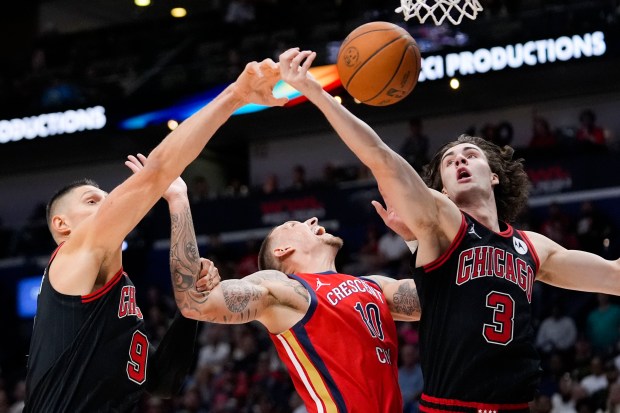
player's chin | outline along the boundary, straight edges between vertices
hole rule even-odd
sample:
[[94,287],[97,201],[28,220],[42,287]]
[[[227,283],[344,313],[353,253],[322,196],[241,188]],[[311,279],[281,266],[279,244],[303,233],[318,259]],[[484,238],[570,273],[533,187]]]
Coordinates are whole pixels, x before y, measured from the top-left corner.
[[329,237],[324,238],[324,242],[328,245],[335,247],[338,249],[342,248],[344,241],[339,237],[330,235]]

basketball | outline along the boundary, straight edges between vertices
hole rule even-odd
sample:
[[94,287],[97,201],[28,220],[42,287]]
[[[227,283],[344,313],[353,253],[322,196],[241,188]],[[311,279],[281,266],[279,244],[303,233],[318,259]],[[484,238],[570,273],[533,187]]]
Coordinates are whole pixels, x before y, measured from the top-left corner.
[[344,40],[339,50],[337,61],[337,68],[342,84],[349,94],[364,104],[375,106],[384,106],[393,104],[401,100],[411,93],[417,83],[421,67],[421,57],[419,49],[415,41],[406,30],[392,23],[379,21],[364,24],[353,30]]

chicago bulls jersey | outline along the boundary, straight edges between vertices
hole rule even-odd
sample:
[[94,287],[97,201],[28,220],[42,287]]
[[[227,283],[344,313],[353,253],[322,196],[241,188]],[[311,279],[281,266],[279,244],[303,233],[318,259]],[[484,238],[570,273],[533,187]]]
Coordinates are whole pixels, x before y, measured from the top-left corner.
[[397,332],[385,298],[380,288],[370,280],[332,272],[313,274],[294,274],[289,277],[300,282],[310,293],[310,306],[304,318],[290,329],[280,334],[271,336],[279,354],[289,371],[297,391],[302,398],[309,412],[354,413],[372,412],[377,413],[402,413],[402,401],[398,382],[397,359]]
[[424,393],[421,400],[420,411],[444,411],[527,411],[527,402],[532,400],[540,373],[539,358],[533,345],[534,340],[531,319],[532,289],[539,263],[537,255],[528,237],[507,224],[501,223],[502,232],[495,233],[464,213],[460,230],[447,251],[434,262],[415,269],[413,273],[422,308],[420,327],[420,347],[421,363],[424,379]]
[[51,285],[48,275],[49,264],[44,274],[38,300],[37,314],[35,319],[28,363],[26,404],[24,412],[130,412],[134,410],[147,377],[147,361],[149,345],[140,308],[136,305],[134,285],[122,269],[99,290],[84,296],[71,296],[58,293]]

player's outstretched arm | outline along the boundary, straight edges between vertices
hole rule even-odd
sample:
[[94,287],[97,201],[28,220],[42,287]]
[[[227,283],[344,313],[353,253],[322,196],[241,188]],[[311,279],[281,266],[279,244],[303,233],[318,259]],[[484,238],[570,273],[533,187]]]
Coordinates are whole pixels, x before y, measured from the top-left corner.
[[188,164],[194,160],[222,124],[231,116],[234,111],[247,103],[254,103],[268,105],[282,105],[288,100],[275,98],[272,93],[273,87],[280,78],[278,65],[269,58],[261,62],[250,62],[237,80],[220,93],[215,99],[182,123],[163,140],[148,156],[142,169],[112,191],[102,204],[90,225],[87,238],[91,244],[98,245],[106,250],[115,249],[162,195],[166,189],[182,172]]
[[250,62],[237,80],[223,91],[212,101],[185,121],[165,138],[149,155],[142,169],[117,187],[101,201],[96,213],[83,220],[80,225],[71,229],[71,235],[55,258],[51,276],[62,273],[62,279],[54,281],[55,288],[67,294],[82,294],[91,292],[98,276],[102,275],[105,281],[115,273],[121,264],[119,255],[115,253],[126,236],[148,212],[166,189],[197,156],[214,134],[236,109],[249,102],[267,105],[283,105],[287,99],[276,99],[272,93],[274,84],[280,79],[278,65],[269,58],[261,62]]
[[[204,295],[196,290],[196,283],[200,277],[206,277],[204,281],[208,283],[209,288],[215,287],[220,280],[219,274],[216,269],[211,273],[201,273],[201,260],[199,256],[197,242],[195,234],[189,200],[187,194],[187,186],[182,178],[178,176],[166,190],[162,196],[168,204],[170,213],[171,227],[170,252],[170,270],[175,300],[179,308],[191,306],[204,301]],[[125,163],[134,173],[138,173],[144,166],[146,158],[143,154],[137,154],[136,156],[130,155]]]
[[406,160],[384,143],[371,127],[355,116],[320,87],[319,83],[307,72],[317,54],[313,52],[290,49],[281,55],[279,60],[282,79],[302,93],[319,108],[343,141],[364,164],[371,170],[383,192],[391,199],[392,206],[397,210],[405,223],[421,242],[431,244],[424,248],[428,251],[437,243],[433,238],[439,229],[443,230],[448,238],[455,236],[461,222],[461,215],[457,207],[441,194],[428,188],[422,179]]
[[421,307],[415,282],[411,279],[396,280],[388,277],[376,275],[364,277],[377,283],[382,289],[394,320],[399,321],[419,321],[421,314]]
[[[189,371],[194,358],[195,340],[198,327],[198,321],[188,319],[177,313],[153,355],[149,354],[149,372],[145,386],[148,392],[159,397],[171,397],[178,392],[182,383]],[[171,221],[171,234],[170,265],[173,281],[175,277],[185,276],[193,280],[197,280],[199,276],[209,274],[200,274],[201,264],[192,222],[189,201],[187,194],[187,186],[181,177],[177,177],[164,192],[163,197],[169,205]],[[145,156],[140,153],[135,156],[130,155],[125,163],[134,173],[138,173],[143,167],[146,160]],[[175,289],[175,298],[177,302],[192,296],[192,292],[196,295],[203,296],[192,288],[178,294]],[[220,281],[217,273],[217,278],[216,283]]]
[[[205,298],[203,302],[190,308],[180,308],[185,317],[216,323],[233,324],[241,324],[256,320],[260,322],[271,332],[275,334],[280,333],[288,329],[301,319],[306,312],[309,305],[309,293],[299,282],[290,279],[283,273],[273,270],[262,270],[240,279],[222,281],[214,288],[207,288],[208,281],[202,277],[197,284],[197,290],[205,293]],[[208,267],[212,262],[205,260],[202,273],[211,271]]]
[[568,250],[550,239],[536,232],[526,231],[528,236],[533,244],[540,261],[540,266],[537,276],[537,280],[559,287],[574,290],[589,292],[597,292],[616,295],[620,295],[620,260],[611,261],[594,254],[578,250]]

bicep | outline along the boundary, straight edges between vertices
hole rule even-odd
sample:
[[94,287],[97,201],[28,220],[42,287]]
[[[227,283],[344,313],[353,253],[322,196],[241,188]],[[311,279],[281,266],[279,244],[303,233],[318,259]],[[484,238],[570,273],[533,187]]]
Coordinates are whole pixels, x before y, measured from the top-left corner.
[[421,314],[421,307],[415,283],[412,279],[396,280],[388,277],[378,276],[371,276],[366,277],[376,282],[382,289],[392,316],[397,321],[419,321]]
[[536,242],[536,246],[541,262],[538,277],[540,281],[559,287],[574,290],[589,292],[602,292],[616,295],[620,295],[620,267],[617,261],[610,261],[591,253],[578,250],[568,250],[540,234]]

